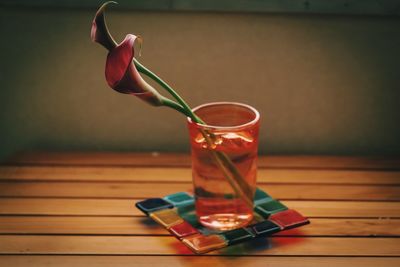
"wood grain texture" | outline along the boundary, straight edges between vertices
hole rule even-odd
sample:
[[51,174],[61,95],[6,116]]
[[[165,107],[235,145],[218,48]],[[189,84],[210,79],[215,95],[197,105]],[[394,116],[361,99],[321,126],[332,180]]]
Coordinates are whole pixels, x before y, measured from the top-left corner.
[[[167,236],[149,236],[145,238],[137,236],[50,236],[32,235],[28,236],[20,235],[0,235],[0,254],[12,254],[16,253],[27,254],[77,254],[94,255],[98,254],[119,255],[158,255],[193,254],[190,250],[175,238]],[[281,237],[272,237],[267,239],[256,239],[253,241],[211,252],[209,254],[226,255],[259,255],[294,256],[304,255],[317,256],[400,256],[400,238],[339,238],[329,237],[325,238]]]
[[[134,206],[137,200],[115,199],[58,199],[36,198],[0,198],[0,214],[7,215],[64,215],[115,216],[142,216],[143,214]],[[281,203],[310,217],[340,217],[363,218],[400,218],[400,202],[374,202],[352,201],[292,201],[288,200]]]
[[288,257],[260,256],[255,257],[243,255],[239,257],[207,255],[207,256],[152,256],[69,256],[51,255],[53,256],[28,255],[10,256],[0,255],[0,266],[27,267],[25,266],[36,267],[40,267],[44,266],[51,267],[85,267],[89,266],[94,267],[120,267],[133,266],[137,267],[160,266],[193,267],[200,267],[209,266],[216,267],[237,266],[260,267],[324,267],[341,266],[364,267],[375,267],[379,266],[392,267],[398,267],[400,264],[400,258],[386,257]]
[[[57,216],[0,216],[0,234],[73,234],[96,235],[169,235],[171,234],[152,220],[146,217],[79,217]],[[343,236],[347,237],[358,236],[373,237],[396,236],[400,236],[400,219],[362,219],[352,218],[348,219],[344,218],[311,218],[312,223],[299,229],[288,230],[275,235],[294,236],[330,236],[334,237]]]
[[[0,182],[0,197],[64,197],[87,198],[147,198],[165,196],[177,192],[184,191],[193,192],[192,184],[184,183],[169,183],[165,182],[153,183],[144,182],[140,183],[117,183],[111,182],[105,183],[93,182],[89,183],[45,182]],[[323,185],[311,184],[257,184],[260,188],[266,191],[275,198],[289,200],[356,200],[379,201],[389,201],[400,200],[400,186],[374,185],[335,185],[327,184]]]
[[[104,167],[48,166],[3,166],[0,166],[0,180],[24,180],[47,181],[103,181],[126,182],[182,182],[191,183],[191,168],[172,168],[150,167],[118,167],[108,166]],[[299,183],[322,184],[361,184],[365,185],[369,184],[392,185],[400,185],[400,172],[394,171],[354,170],[301,170],[259,169],[256,180],[260,183]]]
[[134,204],[144,198],[163,196],[174,192],[191,190],[190,156],[181,154],[134,153],[25,153],[11,159],[7,164],[0,165],[0,266],[130,266],[226,266],[230,265],[255,266],[400,266],[400,158],[366,157],[272,156],[261,157],[258,178],[259,186],[291,208],[295,209],[310,218],[311,224],[303,227],[282,232],[268,239],[260,239],[213,252],[204,256],[196,256],[164,229],[137,210]]

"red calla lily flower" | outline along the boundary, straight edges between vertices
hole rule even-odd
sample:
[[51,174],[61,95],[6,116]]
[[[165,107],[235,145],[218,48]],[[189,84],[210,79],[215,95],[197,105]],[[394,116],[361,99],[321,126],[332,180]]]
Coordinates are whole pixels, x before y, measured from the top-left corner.
[[[141,38],[132,34],[128,34],[120,44],[117,44],[109,32],[105,20],[104,10],[108,4],[117,2],[110,1],[103,4],[98,10],[93,21],[91,31],[91,39],[105,47],[109,51],[107,58],[105,72],[106,79],[109,86],[120,93],[131,94],[137,96],[151,105],[159,106],[163,105],[174,109],[189,117],[194,121],[198,123],[205,124],[202,120],[193,113],[191,109],[186,103],[172,88],[156,75],[139,63],[134,57],[134,43]],[[251,194],[245,194],[250,190],[248,185],[227,155],[220,151],[211,150],[216,163],[229,181],[235,191],[252,207],[252,203]],[[143,73],[155,81],[160,85],[175,98],[177,102],[162,96],[140,76],[136,66]],[[203,134],[206,139],[211,142],[212,135],[204,131]]]
[[148,103],[157,106],[163,105],[164,98],[150,85],[141,77],[133,62],[134,58],[134,45],[136,40],[140,41],[140,37],[136,36],[132,34],[128,34],[123,41],[119,44],[116,43],[109,32],[105,20],[105,16],[104,14],[106,6],[111,3],[117,3],[109,1],[103,4],[97,12],[93,21],[91,31],[91,39],[105,47],[109,52],[107,56],[105,75],[107,82],[111,88],[121,93],[130,94],[137,96]]

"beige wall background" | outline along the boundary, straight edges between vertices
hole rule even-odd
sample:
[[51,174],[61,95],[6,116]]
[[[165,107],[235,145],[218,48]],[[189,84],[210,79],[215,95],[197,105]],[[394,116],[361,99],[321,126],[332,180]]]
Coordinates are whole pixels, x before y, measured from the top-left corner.
[[[110,10],[107,17],[112,34],[120,42],[127,33],[141,34],[145,41],[140,61],[167,81],[193,106],[212,101],[238,101],[252,105],[260,111],[262,117],[260,152],[264,154],[376,154],[387,155],[400,153],[400,74],[400,19],[395,17],[319,15],[289,15],[277,14],[190,12],[145,12]],[[95,9],[25,8],[21,9],[2,7],[0,11],[0,159],[19,151],[28,150],[101,150],[124,151],[189,151],[185,118],[173,110],[148,106],[135,97],[119,94],[108,88],[104,79],[105,49],[90,42],[89,33]]]

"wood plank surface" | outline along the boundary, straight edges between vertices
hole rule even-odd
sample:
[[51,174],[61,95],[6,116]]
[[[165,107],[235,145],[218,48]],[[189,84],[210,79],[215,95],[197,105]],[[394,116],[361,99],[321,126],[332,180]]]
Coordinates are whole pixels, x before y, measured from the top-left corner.
[[[126,182],[144,182],[148,181],[161,182],[182,182],[191,183],[191,168],[134,167],[87,167],[65,166],[6,166],[4,165],[0,167],[0,180],[24,180],[47,181],[103,181]],[[257,181],[260,183],[290,183],[339,184],[363,184],[400,185],[400,172],[396,171],[350,170],[293,170],[261,169],[257,173]]]
[[202,267],[206,266],[219,267],[233,266],[250,267],[300,267],[324,267],[341,266],[364,267],[375,267],[379,266],[390,267],[396,267],[400,266],[400,258],[386,257],[305,257],[291,257],[259,256],[255,257],[243,255],[239,257],[210,255],[202,256],[146,256],[79,256],[51,255],[53,256],[29,255],[10,256],[0,255],[0,266],[24,267],[28,266],[33,267],[40,267],[44,266],[51,267],[85,267],[89,266],[94,267],[124,267],[128,266],[147,267],[151,266]]
[[[6,162],[9,164],[22,164],[27,165],[31,164],[44,165],[103,165],[126,166],[152,166],[175,167],[180,166],[185,167],[189,167],[191,163],[189,154],[165,153],[154,152],[152,153],[136,153],[88,152],[25,152],[12,157]],[[306,168],[317,169],[321,168],[338,169],[400,169],[400,157],[395,157],[371,156],[370,157],[362,156],[355,157],[353,156],[311,156],[307,155],[285,156],[267,156],[259,155],[259,167],[276,168]]]
[[[171,234],[152,220],[146,217],[79,217],[57,216],[0,216],[0,234],[73,234],[96,235],[169,235]],[[400,236],[400,219],[371,219],[349,218],[312,218],[312,223],[299,229],[288,230],[277,234],[279,236],[336,236],[359,237],[363,236],[368,237],[391,237]]]
[[196,256],[164,229],[137,210],[134,204],[144,198],[164,196],[178,191],[188,191],[192,189],[191,181],[190,156],[182,154],[148,153],[83,153],[34,152],[20,154],[0,165],[0,266],[131,266],[231,266],[381,266],[400,266],[400,158],[392,157],[283,156],[261,156],[259,161],[258,182],[259,186],[291,208],[295,209],[310,218],[311,224],[303,227],[282,232],[268,239],[261,239],[216,251],[204,256]]
[[[0,182],[0,197],[59,197],[92,198],[145,198],[165,196],[177,192],[184,191],[193,192],[192,184],[182,183],[150,183],[146,182],[138,183],[100,183],[96,182],[86,183],[46,182]],[[275,198],[289,200],[344,200],[389,201],[400,200],[400,186],[362,185],[347,185],[285,184],[258,184],[260,188],[266,191]]]
[[[193,254],[190,250],[175,238],[167,236],[148,236],[144,238],[140,236],[56,236],[31,235],[27,236],[23,235],[0,235],[0,254],[55,254],[116,255],[178,255]],[[400,256],[400,238],[336,238],[332,237],[320,238],[294,237],[272,237],[267,239],[258,239],[245,243],[211,252],[209,254],[226,255],[259,255],[294,256],[304,255],[315,256],[361,256],[365,255],[374,256]]]
[[[0,215],[68,215],[72,216],[76,215],[101,216],[142,216],[143,214],[134,206],[137,200],[117,199],[58,199],[36,198],[0,198]],[[298,211],[309,217],[340,217],[363,218],[400,218],[400,202],[384,202],[342,201],[292,201],[288,200],[281,202],[289,207]]]

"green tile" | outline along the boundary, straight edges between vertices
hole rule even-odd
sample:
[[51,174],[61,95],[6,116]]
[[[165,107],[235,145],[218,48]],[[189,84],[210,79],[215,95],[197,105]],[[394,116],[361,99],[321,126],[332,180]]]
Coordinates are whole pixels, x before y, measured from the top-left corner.
[[262,217],[267,218],[272,214],[277,213],[277,212],[287,210],[287,207],[278,201],[276,200],[271,200],[271,201],[260,204],[255,207],[255,211],[262,216]]
[[259,188],[256,188],[256,190],[254,198],[254,206],[256,206],[265,202],[267,202],[273,200],[271,196],[270,196],[265,192]]

